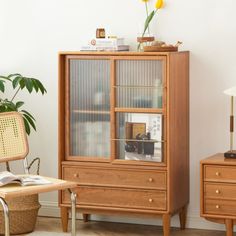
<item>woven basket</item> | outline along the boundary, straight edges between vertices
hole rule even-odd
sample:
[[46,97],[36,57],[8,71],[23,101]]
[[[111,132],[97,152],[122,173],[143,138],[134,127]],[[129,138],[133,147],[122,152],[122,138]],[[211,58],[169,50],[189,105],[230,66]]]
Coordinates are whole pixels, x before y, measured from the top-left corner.
[[[8,201],[7,202],[9,208],[10,216],[10,234],[12,235],[19,234],[23,234],[31,232],[34,230],[38,213],[38,211],[41,206],[39,203],[38,198],[38,194],[34,195],[30,195],[30,196],[19,197],[15,198]],[[0,234],[3,235],[4,233],[4,221],[3,210],[1,206],[0,207]]]

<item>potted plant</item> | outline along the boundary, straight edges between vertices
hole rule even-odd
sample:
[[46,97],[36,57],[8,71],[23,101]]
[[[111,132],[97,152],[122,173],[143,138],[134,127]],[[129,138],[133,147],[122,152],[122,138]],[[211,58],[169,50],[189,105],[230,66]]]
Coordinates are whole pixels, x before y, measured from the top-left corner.
[[6,98],[1,98],[0,96],[0,113],[5,112],[16,111],[21,113],[23,117],[25,126],[26,132],[29,136],[32,127],[36,132],[35,119],[28,111],[22,109],[23,104],[24,106],[24,101],[15,101],[16,99],[17,94],[22,90],[27,90],[30,94],[33,92],[45,94],[47,92],[45,88],[41,82],[37,79],[33,78],[25,77],[20,74],[11,74],[7,76],[0,76],[0,90],[3,94],[5,91],[6,85],[5,87],[6,82],[11,83],[12,87],[15,92],[13,96],[10,99]]
[[[16,100],[17,95],[20,91],[25,90],[30,94],[33,92],[44,94],[47,92],[44,86],[38,79],[26,77],[21,75],[22,74],[11,74],[7,76],[0,76],[0,113],[4,112],[8,112],[15,111],[21,113],[24,120],[25,128],[27,134],[30,135],[32,127],[36,131],[35,119],[31,113],[23,109],[24,102]],[[38,199],[38,194],[24,197],[18,197],[11,200],[7,202],[10,210],[10,219],[11,223],[10,228],[10,234],[21,234],[31,232],[34,230],[35,225],[38,212],[40,205]],[[13,96],[9,98],[3,98],[1,94],[4,94],[7,87],[7,82],[13,89]],[[4,230],[3,215],[0,208],[0,234],[4,234]],[[31,163],[28,168],[29,169],[33,162],[40,158],[36,158]],[[7,162],[7,170],[10,171],[10,167]]]

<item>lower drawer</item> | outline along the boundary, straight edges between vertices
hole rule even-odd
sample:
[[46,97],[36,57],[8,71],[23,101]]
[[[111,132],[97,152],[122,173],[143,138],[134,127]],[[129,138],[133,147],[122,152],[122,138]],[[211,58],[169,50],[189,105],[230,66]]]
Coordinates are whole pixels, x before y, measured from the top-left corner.
[[219,200],[205,199],[204,204],[204,213],[209,214],[225,215],[229,215],[236,216],[236,202],[231,200]]
[[[77,205],[85,205],[110,207],[127,208],[147,209],[160,210],[166,210],[167,199],[165,191],[151,190],[145,190],[123,189],[112,188],[92,187],[80,187],[76,189],[77,197]],[[70,203],[70,198],[68,192],[63,192],[62,197],[62,203],[66,204]]]

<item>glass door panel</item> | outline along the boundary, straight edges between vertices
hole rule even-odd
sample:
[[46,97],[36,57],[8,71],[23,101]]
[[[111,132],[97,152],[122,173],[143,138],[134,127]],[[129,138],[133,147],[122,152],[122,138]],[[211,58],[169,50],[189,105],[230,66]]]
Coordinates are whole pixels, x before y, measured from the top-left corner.
[[162,162],[163,150],[163,116],[159,114],[130,113],[116,113],[116,141],[117,159],[129,160],[150,161],[158,162]]
[[110,60],[97,60],[75,59],[70,59],[70,82],[69,86],[70,90],[70,148],[70,156],[90,157],[95,158],[97,157],[106,158],[110,157]]
[[115,84],[116,91],[116,107],[129,108],[162,108],[163,84],[163,60],[116,60],[116,86]]

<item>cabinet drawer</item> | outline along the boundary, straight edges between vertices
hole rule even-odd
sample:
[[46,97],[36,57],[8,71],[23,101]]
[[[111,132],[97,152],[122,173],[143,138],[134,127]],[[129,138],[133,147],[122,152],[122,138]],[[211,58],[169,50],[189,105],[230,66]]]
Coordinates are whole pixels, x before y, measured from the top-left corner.
[[[166,210],[166,191],[150,190],[145,190],[123,189],[110,188],[94,187],[80,187],[76,189],[77,197],[77,204],[80,205],[98,206],[111,207],[128,208],[147,209]],[[62,198],[62,202],[66,204],[70,203],[70,197],[68,192],[63,192]]]
[[204,206],[204,213],[209,214],[226,215],[231,215],[236,216],[236,202],[231,200],[220,200],[214,199],[216,200],[209,199],[205,199]]
[[128,170],[106,169],[72,167],[63,167],[63,178],[66,180],[74,181],[81,185],[103,186],[120,187],[136,188],[157,189],[166,190],[166,172],[162,171],[146,171]]
[[217,198],[221,199],[236,200],[236,185],[232,184],[219,184],[209,183],[205,183],[204,186],[204,194],[205,198]]
[[206,181],[223,182],[236,183],[236,167],[220,166],[214,166],[206,165],[205,167],[205,171],[204,180]]

